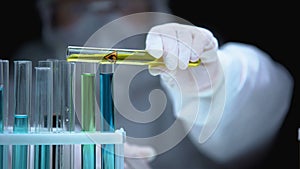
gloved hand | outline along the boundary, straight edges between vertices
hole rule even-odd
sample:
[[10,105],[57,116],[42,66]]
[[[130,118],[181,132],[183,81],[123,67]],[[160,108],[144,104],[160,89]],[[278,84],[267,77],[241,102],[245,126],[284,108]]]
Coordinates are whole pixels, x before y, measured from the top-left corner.
[[[216,39],[210,31],[206,29],[194,26],[175,23],[168,23],[152,27],[146,38],[146,49],[150,54],[156,58],[163,59],[165,65],[163,66],[149,67],[150,74],[155,75],[160,75],[162,80],[162,84],[170,95],[173,102],[175,113],[178,117],[190,123],[195,121],[195,113],[202,109],[199,105],[199,99],[201,98],[212,97],[219,88],[224,79],[221,66],[219,62],[217,53],[218,43]],[[201,59],[201,65],[196,67],[188,67],[188,63],[197,61],[197,60]],[[202,114],[200,115],[204,116],[207,114]],[[205,110],[202,112],[209,112]],[[196,122],[200,122],[198,119]]]
[[155,150],[153,148],[146,146],[140,146],[127,143],[124,143],[124,157],[125,155],[124,162],[124,169],[150,169],[149,162],[151,162],[154,158],[155,154]]

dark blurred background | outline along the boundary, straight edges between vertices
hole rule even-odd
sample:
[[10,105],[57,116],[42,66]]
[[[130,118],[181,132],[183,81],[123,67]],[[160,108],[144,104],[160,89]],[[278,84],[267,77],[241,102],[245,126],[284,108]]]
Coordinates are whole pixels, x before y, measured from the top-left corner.
[[[299,15],[296,8],[296,3],[285,1],[272,1],[272,3],[266,3],[251,1],[241,1],[229,4],[229,1],[215,2],[198,1],[186,0],[170,0],[170,6],[173,14],[186,19],[198,26],[202,26],[211,30],[219,40],[220,44],[230,41],[235,41],[253,44],[257,46],[272,56],[272,58],[285,66],[291,73],[295,81],[294,95],[291,108],[289,113],[285,120],[273,149],[261,168],[280,168],[295,169],[299,168],[299,150],[298,129],[300,127],[299,108],[296,104],[297,87],[299,73],[297,69],[298,65],[299,49],[298,33],[299,33]],[[10,59],[23,43],[38,38],[41,33],[41,25],[39,16],[36,9],[34,0],[28,0],[24,1],[1,1],[2,10],[0,15],[1,27],[1,36],[0,59]]]
[[262,165],[256,168],[279,168],[300,169],[299,152],[298,128],[300,128],[299,104],[296,106],[296,95],[299,97],[297,86],[299,79],[299,67],[296,60],[299,56],[298,52],[299,46],[299,23],[299,9],[296,9],[296,4],[290,1],[273,1],[270,3],[264,3],[261,1],[240,1],[233,3],[229,1],[208,2],[188,0],[171,0],[171,7],[174,14],[189,20],[196,25],[206,27],[214,32],[221,44],[230,41],[235,41],[253,44],[257,46],[272,56],[272,58],[285,66],[290,72],[294,78],[295,82],[294,95],[291,108],[288,115],[285,120],[274,146]]

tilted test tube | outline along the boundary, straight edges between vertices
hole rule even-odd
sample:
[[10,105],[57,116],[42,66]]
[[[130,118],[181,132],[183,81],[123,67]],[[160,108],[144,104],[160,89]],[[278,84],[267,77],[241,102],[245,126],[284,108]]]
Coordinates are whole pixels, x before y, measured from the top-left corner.
[[[158,59],[149,54],[146,50],[130,49],[125,49],[103,48],[89,47],[73,46],[68,46],[66,54],[67,60],[69,62],[87,62],[105,64],[115,64],[138,65],[143,65],[154,66],[163,65],[164,63],[162,57]],[[201,61],[202,60],[199,60],[195,62],[189,62],[188,66],[190,67],[194,67],[200,65]]]

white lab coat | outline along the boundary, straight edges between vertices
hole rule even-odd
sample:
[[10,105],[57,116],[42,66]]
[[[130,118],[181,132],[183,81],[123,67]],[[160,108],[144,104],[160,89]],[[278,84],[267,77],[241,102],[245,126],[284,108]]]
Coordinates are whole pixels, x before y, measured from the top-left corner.
[[259,49],[254,46],[240,43],[227,43],[220,49],[218,53],[221,65],[222,65],[225,77],[225,103],[223,115],[218,127],[206,143],[200,144],[196,141],[199,136],[199,130],[202,126],[195,126],[189,135],[197,147],[209,157],[222,164],[226,164],[229,162],[235,162],[228,165],[232,168],[246,166],[250,166],[258,161],[269,147],[272,140],[275,136],[282,124],[288,112],[291,100],[293,88],[293,79],[287,70],[281,65],[273,61],[268,54]]
[[[167,151],[159,155],[151,164],[155,168],[198,168],[202,167],[209,168],[220,168],[226,166],[232,168],[237,168],[250,167],[260,162],[263,158],[280,128],[288,112],[291,100],[293,88],[293,79],[288,71],[283,66],[275,62],[267,53],[252,45],[232,42],[223,45],[218,51],[219,58],[224,74],[224,82],[218,90],[210,95],[205,94],[199,97],[206,100],[200,102],[198,115],[195,122],[191,122],[183,118],[182,121],[182,128],[177,130],[178,133],[185,132],[185,123],[194,123],[193,127],[189,132],[188,137],[183,139],[179,144]],[[143,138],[149,136],[156,135],[168,129],[176,119],[182,117],[176,115],[177,107],[182,100],[177,99],[179,95],[175,92],[174,86],[170,85],[163,81],[160,81],[172,105],[168,104],[161,118],[156,121],[149,124],[138,124],[130,122],[122,117],[117,116],[118,124],[126,129],[128,135]],[[145,103],[151,90],[159,88],[157,77],[150,77],[146,70],[142,75],[138,75],[137,79],[132,81],[132,99],[132,104],[139,108],[148,107]],[[201,132],[205,126],[209,124],[207,120],[209,112],[212,107],[222,110],[222,116],[219,121],[215,130],[205,142],[198,142]],[[161,148],[156,144],[162,144],[171,140],[163,138],[156,142],[136,141],[140,144],[151,145],[156,148]],[[217,98],[225,96],[224,100],[211,102],[212,98]],[[117,89],[121,88],[122,84],[115,84]]]

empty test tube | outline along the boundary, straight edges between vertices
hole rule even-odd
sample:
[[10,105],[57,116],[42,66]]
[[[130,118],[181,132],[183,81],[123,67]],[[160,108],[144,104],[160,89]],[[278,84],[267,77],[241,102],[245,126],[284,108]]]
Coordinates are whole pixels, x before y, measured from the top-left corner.
[[[74,63],[70,63],[65,60],[52,59],[48,59],[44,61],[39,61],[39,66],[47,67],[51,67],[53,72],[53,87],[54,85],[53,94],[53,127],[55,132],[69,132],[74,131],[75,127],[75,122],[74,107],[72,99],[73,89],[72,83],[74,70]],[[68,168],[72,169],[74,164],[74,145],[53,145],[53,161],[54,167],[52,168],[59,169]]]
[[9,85],[9,61],[7,60],[0,60],[0,133],[4,131],[8,126],[8,107]]
[[[14,121],[13,132],[21,134],[24,133],[28,133],[29,129],[29,118],[31,111],[31,105],[32,71],[32,62],[24,60],[23,61],[14,61]],[[12,168],[14,169],[27,168],[28,145],[14,145],[12,153],[13,153],[12,158]]]
[[35,97],[35,109],[34,124],[35,132],[51,132],[52,130],[53,116],[53,79],[52,68],[50,67],[35,67],[36,74],[35,83],[35,92],[36,90]]
[[[35,107],[34,126],[36,134],[37,133],[50,132],[52,131],[53,105],[53,79],[52,68],[48,67],[35,67],[36,75],[36,79]],[[35,145],[34,164],[34,168],[37,169],[50,169],[51,167],[51,146],[49,145]]]
[[[158,59],[150,55],[146,50],[128,49],[124,49],[102,48],[88,47],[72,46],[68,46],[67,51],[67,61],[72,62],[88,62],[106,64],[110,64],[114,63],[118,64],[137,65],[148,65],[152,66],[163,65],[164,63],[162,58]],[[189,67],[194,67],[200,65],[201,60],[199,60],[195,62],[189,62]]]
[[[74,63],[70,63],[64,60],[60,60],[60,72],[61,76],[60,87],[60,92],[61,102],[60,106],[62,130],[65,132],[71,132],[75,130],[75,123],[74,106],[72,98],[73,92],[73,84],[72,84],[74,69]],[[74,165],[74,145],[63,145],[61,154],[62,158],[62,168],[67,168],[71,169],[76,168]]]

